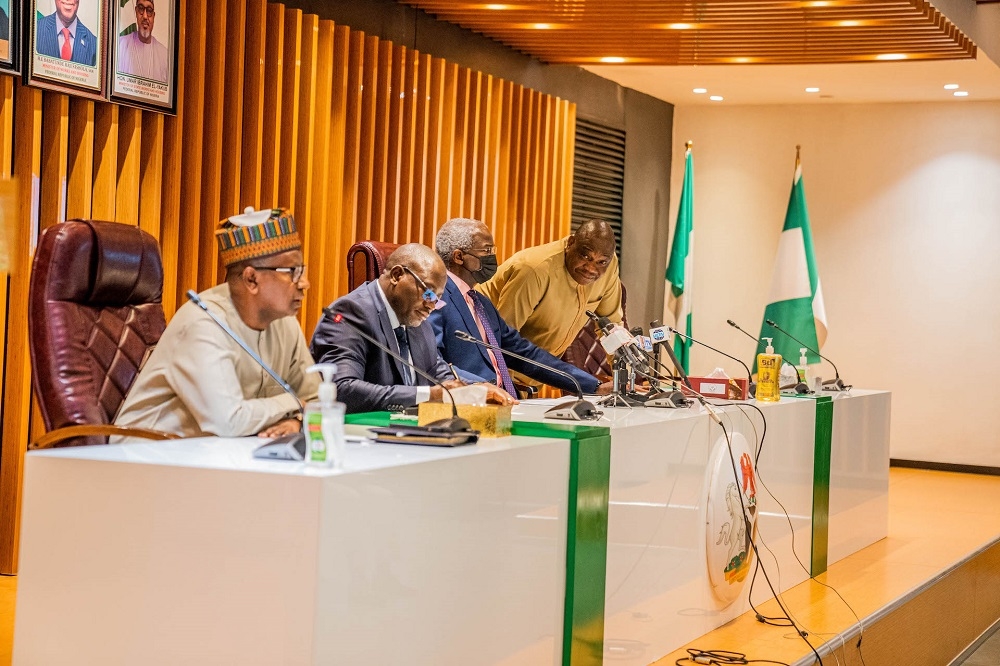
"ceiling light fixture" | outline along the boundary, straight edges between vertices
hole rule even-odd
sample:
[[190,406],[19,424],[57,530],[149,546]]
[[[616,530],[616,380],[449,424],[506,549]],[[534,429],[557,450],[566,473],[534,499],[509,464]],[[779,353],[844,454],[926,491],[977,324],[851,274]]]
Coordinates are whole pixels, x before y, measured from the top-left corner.
[[712,101],[714,101],[718,102],[723,101],[724,97],[717,95],[713,95],[708,98]]
[[969,96],[969,92],[965,91],[957,90],[953,92],[953,95],[957,97],[965,97]]
[[908,54],[892,53],[888,53],[884,54],[879,54],[875,56],[876,60],[884,61],[888,61],[903,60],[908,58]]
[[665,25],[665,29],[676,30],[689,30],[695,27],[692,23],[670,23]]
[[539,30],[547,30],[553,28],[552,24],[548,23],[535,23],[531,24],[531,28]]
[[696,94],[702,94],[707,93],[707,89],[705,88],[694,88],[692,92]]
[[806,87],[804,92],[811,93],[818,93],[821,89],[817,87]]
[[605,56],[600,59],[601,63],[612,64],[620,64],[625,62],[627,60],[623,57],[617,56]]
[[959,88],[959,84],[955,83],[948,83],[950,84],[946,84],[942,87],[946,90],[955,90]]

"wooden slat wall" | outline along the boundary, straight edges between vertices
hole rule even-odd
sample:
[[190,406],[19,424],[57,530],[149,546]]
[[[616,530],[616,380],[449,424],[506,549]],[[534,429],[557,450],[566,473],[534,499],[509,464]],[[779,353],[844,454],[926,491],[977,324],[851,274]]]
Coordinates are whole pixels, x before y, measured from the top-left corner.
[[346,291],[346,249],[359,239],[432,243],[437,228],[452,216],[481,218],[494,231],[501,260],[520,248],[558,238],[569,232],[575,105],[295,10],[257,0],[223,0],[227,22],[210,21],[205,3],[182,0],[177,118],[28,88],[0,75],[0,177],[16,176],[24,205],[12,243],[22,268],[4,280],[0,308],[4,316],[2,369],[3,438],[0,453],[0,573],[16,572],[20,485],[24,451],[32,433],[42,429],[32,412],[27,332],[28,267],[39,230],[68,218],[91,217],[140,226],[160,240],[164,264],[164,308],[169,319],[191,288],[204,289],[221,279],[213,233],[220,219],[245,207],[291,207],[302,231],[311,286],[300,318],[308,337],[326,305]]

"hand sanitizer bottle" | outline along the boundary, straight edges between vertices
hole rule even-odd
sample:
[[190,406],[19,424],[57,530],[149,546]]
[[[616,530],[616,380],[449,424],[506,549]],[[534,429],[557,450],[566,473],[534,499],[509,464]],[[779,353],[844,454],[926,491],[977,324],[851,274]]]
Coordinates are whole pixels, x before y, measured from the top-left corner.
[[807,355],[807,348],[800,348],[800,356],[799,363],[796,368],[798,376],[798,381],[809,385],[811,384],[809,376],[809,365]]
[[318,399],[307,403],[303,420],[303,430],[306,442],[305,462],[312,465],[342,469],[345,450],[344,424],[345,404],[336,401],[336,385],[333,380],[336,369],[336,364],[315,364],[307,369],[307,372],[319,372],[322,377],[318,392]]
[[780,401],[780,371],[782,363],[781,355],[775,354],[772,344],[772,338],[761,338],[767,341],[766,352],[757,355],[757,365],[758,375],[757,388],[755,396],[757,401],[774,402]]

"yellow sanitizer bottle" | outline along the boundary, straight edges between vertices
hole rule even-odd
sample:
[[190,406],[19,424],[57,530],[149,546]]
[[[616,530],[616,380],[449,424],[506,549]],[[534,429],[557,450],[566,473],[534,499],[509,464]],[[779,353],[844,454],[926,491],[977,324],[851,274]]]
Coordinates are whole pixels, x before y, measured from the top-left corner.
[[766,352],[757,355],[757,366],[758,374],[755,400],[769,402],[776,402],[780,400],[780,373],[782,362],[781,354],[776,354],[772,345],[772,338],[761,338],[767,341]]

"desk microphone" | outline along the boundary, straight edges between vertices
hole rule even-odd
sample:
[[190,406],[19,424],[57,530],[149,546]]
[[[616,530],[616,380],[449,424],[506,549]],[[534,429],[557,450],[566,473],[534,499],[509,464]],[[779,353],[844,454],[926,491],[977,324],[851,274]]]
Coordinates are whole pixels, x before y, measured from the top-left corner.
[[453,416],[449,419],[441,419],[425,425],[429,432],[440,433],[444,432],[451,433],[466,431],[477,432],[472,430],[468,421],[458,416],[456,404],[451,392],[442,382],[390,349],[385,345],[366,333],[357,326],[348,320],[340,313],[336,312],[329,306],[323,309],[324,315],[328,316],[336,324],[343,324],[350,328],[361,337],[388,355],[411,369],[417,374],[443,389],[451,401]]
[[843,391],[852,387],[845,385],[839,376],[839,372],[835,364],[828,358],[824,356],[818,351],[813,349],[797,338],[793,336],[787,331],[783,329],[776,323],[768,318],[765,322],[770,326],[793,340],[809,351],[815,354],[829,363],[835,369],[835,378],[832,380],[827,380],[823,382],[823,386],[832,391]]
[[455,330],[455,337],[463,341],[476,344],[569,378],[576,387],[577,395],[577,400],[562,403],[551,408],[544,413],[551,419],[571,420],[592,420],[600,418],[602,414],[594,405],[584,399],[582,389],[577,379],[569,373],[518,354],[509,351],[498,346],[482,341],[463,330]]
[[[288,383],[284,380],[267,364],[225,323],[209,310],[207,306],[194,290],[188,290],[185,295],[192,303],[201,309],[267,373],[284,391],[295,399],[300,415],[304,410],[302,401]],[[274,457],[298,460],[303,460],[305,449],[305,437],[303,432],[299,432],[277,438],[262,445],[254,453],[255,457]]]
[[748,394],[753,395],[755,392],[755,384],[752,379],[752,374],[748,366],[740,359],[693,338],[670,327],[667,327],[672,333],[692,342],[698,344],[726,357],[736,361],[744,367],[748,376]]
[[[810,394],[814,392],[803,382],[797,381],[794,383],[780,386],[779,390],[791,389],[797,394]],[[761,340],[750,334],[742,328],[731,319],[727,319],[727,323],[752,339],[760,346]],[[796,377],[798,377],[797,370],[794,365],[788,362],[786,359],[782,358],[782,366],[789,365],[796,373]],[[751,390],[751,395],[755,392]]]

